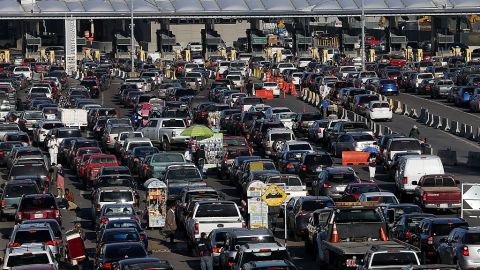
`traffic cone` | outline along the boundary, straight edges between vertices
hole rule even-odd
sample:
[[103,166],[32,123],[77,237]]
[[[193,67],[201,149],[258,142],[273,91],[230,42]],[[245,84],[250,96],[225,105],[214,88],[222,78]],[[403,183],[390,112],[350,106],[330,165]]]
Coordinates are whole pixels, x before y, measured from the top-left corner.
[[303,107],[303,112],[306,113],[307,111],[305,104]]
[[330,240],[331,243],[337,243],[339,241],[339,237],[335,221],[333,224],[332,232]]
[[383,241],[388,241],[388,236],[387,236],[385,231],[383,227],[381,227],[379,231],[380,231],[380,239]]

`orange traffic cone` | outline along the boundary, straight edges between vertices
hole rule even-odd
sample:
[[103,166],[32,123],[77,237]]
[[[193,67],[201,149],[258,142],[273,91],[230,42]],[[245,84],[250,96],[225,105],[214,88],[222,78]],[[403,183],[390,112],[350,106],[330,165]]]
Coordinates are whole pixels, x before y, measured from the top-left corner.
[[388,241],[388,236],[387,236],[385,231],[383,227],[381,227],[380,230],[380,239],[383,241]]
[[339,241],[339,237],[335,221],[333,224],[332,232],[330,240],[331,243],[337,243]]

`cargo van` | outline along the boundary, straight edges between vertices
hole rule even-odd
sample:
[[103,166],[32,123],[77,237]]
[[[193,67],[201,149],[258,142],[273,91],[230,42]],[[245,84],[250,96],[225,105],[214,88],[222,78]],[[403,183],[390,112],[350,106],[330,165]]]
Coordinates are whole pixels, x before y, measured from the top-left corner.
[[432,155],[419,155],[417,156],[406,156],[401,158],[398,165],[397,169],[395,173],[395,181],[397,189],[400,194],[413,194],[415,190],[416,186],[411,183],[415,181],[418,183],[421,177],[425,175],[436,174],[444,174],[444,168],[441,160],[438,156]]

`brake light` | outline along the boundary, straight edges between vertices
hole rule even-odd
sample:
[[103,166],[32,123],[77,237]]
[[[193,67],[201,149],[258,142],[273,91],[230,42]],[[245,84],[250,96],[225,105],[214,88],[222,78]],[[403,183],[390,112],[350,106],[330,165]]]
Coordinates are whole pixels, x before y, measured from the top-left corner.
[[112,264],[110,263],[104,263],[102,267],[103,269],[110,270],[112,269]]
[[59,210],[55,210],[55,218],[60,218],[60,211]]
[[21,246],[21,244],[16,242],[10,242],[8,245],[8,247],[17,247]]
[[405,234],[406,239],[410,239],[412,236],[411,232],[409,231],[408,230]]
[[408,183],[408,178],[407,177],[403,177],[403,183],[406,184]]
[[433,243],[433,237],[431,236],[427,238],[427,243],[430,245],[434,244]]
[[101,220],[101,224],[105,224],[110,220],[107,218],[102,218]]
[[234,266],[234,262],[232,261],[228,261],[228,263],[227,263],[229,267],[233,267]]
[[463,256],[469,256],[469,253],[468,246],[463,246],[462,252]]
[[305,211],[304,210],[300,210],[298,213],[298,215],[305,215]]
[[212,253],[220,253],[221,249],[222,248],[212,248]]
[[0,151],[0,157],[3,157],[5,155],[3,151]]
[[6,204],[5,200],[2,200],[1,204],[2,208],[6,206]]
[[199,234],[199,224],[197,223],[195,223],[194,232],[195,236],[197,234]]
[[304,164],[301,168],[302,171],[307,171],[307,166],[305,165]]
[[107,136],[107,143],[110,143],[110,136]]
[[289,163],[289,165],[288,163],[286,167],[289,168],[293,168],[294,166],[294,164]]
[[50,177],[48,174],[46,177],[46,183],[50,183]]
[[247,224],[244,222],[242,222],[242,228],[247,228]]
[[96,212],[97,214],[100,213],[101,207],[100,203],[99,205],[98,203],[96,206]]
[[22,218],[22,213],[20,212],[19,211],[16,215],[16,219],[21,220]]
[[52,241],[47,241],[46,244],[49,245],[54,245],[54,246],[58,245],[58,242],[55,240],[50,240]]
[[427,200],[427,193],[424,193],[422,196],[422,200],[425,201]]
[[260,249],[259,252],[269,252],[272,250],[270,249]]
[[328,188],[331,186],[329,184],[325,183],[323,184],[323,188]]
[[145,240],[146,239],[146,235],[142,234],[141,233],[140,238],[141,240]]

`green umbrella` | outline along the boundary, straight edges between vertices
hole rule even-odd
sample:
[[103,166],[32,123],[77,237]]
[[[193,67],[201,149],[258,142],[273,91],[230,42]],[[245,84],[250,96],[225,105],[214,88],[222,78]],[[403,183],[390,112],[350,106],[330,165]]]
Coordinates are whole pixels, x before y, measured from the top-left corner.
[[208,138],[212,136],[213,136],[213,131],[209,128],[203,125],[193,125],[193,126],[186,128],[181,134],[181,136],[195,137],[198,138]]

